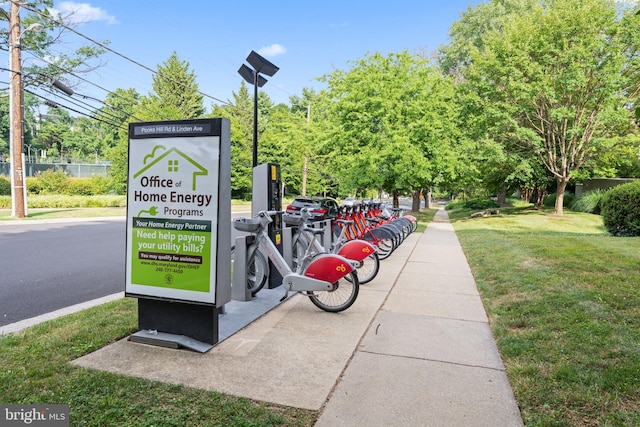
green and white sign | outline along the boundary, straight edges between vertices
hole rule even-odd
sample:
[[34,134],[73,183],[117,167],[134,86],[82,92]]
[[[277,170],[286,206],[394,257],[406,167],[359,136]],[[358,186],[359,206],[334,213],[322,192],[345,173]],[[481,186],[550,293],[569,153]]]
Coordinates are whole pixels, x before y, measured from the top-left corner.
[[130,296],[154,297],[210,304],[216,304],[216,284],[219,280],[217,248],[221,226],[225,235],[223,240],[226,245],[230,238],[225,236],[230,224],[220,224],[220,180],[227,168],[221,165],[222,142],[220,132],[220,118],[173,122],[132,123],[129,130],[129,165],[127,209],[127,246],[126,293]]

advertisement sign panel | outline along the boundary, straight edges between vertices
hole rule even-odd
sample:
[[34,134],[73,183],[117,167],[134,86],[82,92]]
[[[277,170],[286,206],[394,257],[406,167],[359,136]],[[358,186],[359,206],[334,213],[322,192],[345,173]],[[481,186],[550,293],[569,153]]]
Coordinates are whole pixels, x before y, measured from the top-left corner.
[[216,285],[218,264],[217,245],[220,226],[219,186],[221,177],[221,151],[220,118],[169,122],[131,123],[129,130],[129,160],[127,206],[126,292],[127,296],[162,298],[208,304],[216,304]]

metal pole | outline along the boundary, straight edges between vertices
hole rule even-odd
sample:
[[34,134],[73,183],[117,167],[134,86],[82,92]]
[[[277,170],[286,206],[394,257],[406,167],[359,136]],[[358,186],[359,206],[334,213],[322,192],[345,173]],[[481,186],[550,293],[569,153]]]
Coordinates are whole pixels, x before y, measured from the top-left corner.
[[258,164],[258,149],[257,151],[258,143],[258,78],[259,74],[257,70],[254,70],[254,107],[253,134],[253,167],[256,167]]
[[23,150],[22,146],[23,138],[23,124],[22,95],[21,91],[22,87],[21,62],[20,31],[19,5],[15,2],[11,2],[11,11],[9,23],[10,75],[10,118],[11,124],[10,123],[11,174],[12,215],[18,218],[25,218],[24,172],[23,167]]

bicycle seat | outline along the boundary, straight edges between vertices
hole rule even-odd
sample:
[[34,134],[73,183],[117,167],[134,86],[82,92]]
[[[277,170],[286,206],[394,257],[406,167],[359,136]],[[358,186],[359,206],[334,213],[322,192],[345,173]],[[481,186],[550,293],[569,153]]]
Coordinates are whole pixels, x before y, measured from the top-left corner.
[[258,220],[249,219],[245,218],[238,218],[233,221],[234,228],[240,231],[256,233],[261,227],[261,222]]

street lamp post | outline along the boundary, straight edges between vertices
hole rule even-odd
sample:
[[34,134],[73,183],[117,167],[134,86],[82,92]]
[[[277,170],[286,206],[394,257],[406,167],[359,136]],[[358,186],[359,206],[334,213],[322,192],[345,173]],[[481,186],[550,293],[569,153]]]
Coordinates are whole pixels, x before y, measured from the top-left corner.
[[279,68],[252,50],[247,59],[253,70],[243,64],[238,71],[238,72],[246,81],[254,86],[253,137],[253,147],[252,151],[253,155],[253,167],[257,167],[258,123],[258,87],[262,87],[268,81],[259,74],[263,74],[273,76],[279,69]]
[[[303,178],[301,195],[306,196],[307,181],[308,171],[308,155],[307,150],[305,147],[305,152],[303,168]],[[306,118],[307,130],[308,131],[310,120],[311,109],[310,105],[307,105],[307,114]]]
[[20,31],[19,2],[13,0],[9,16],[9,42],[10,94],[10,159],[12,207],[12,216],[23,219],[26,215],[26,189],[25,174],[23,162],[23,117],[21,55],[20,41],[23,34],[29,31],[40,31],[44,27],[40,24],[32,24],[22,34]]

